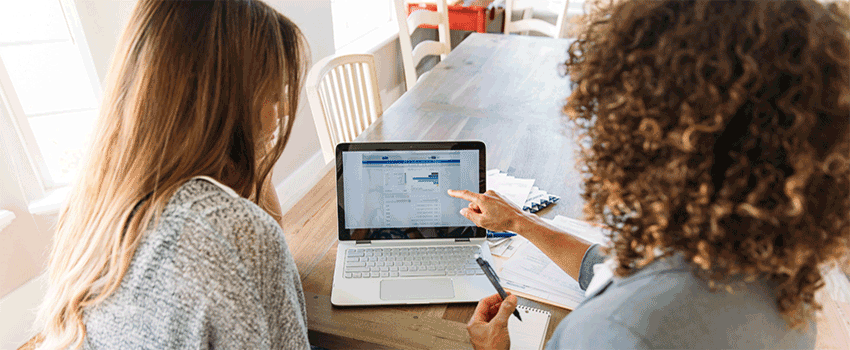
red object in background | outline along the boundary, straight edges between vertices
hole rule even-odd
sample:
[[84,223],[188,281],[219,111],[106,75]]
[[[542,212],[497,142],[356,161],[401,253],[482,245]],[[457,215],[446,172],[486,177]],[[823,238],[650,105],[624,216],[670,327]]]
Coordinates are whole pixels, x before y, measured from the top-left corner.
[[[494,19],[496,14],[496,8],[487,10],[489,5],[494,0],[477,0],[471,2],[472,4],[468,6],[462,4],[456,5],[448,5],[449,19],[449,29],[454,30],[462,30],[475,31],[481,33],[485,33],[489,21]],[[414,11],[422,9],[432,11],[436,11],[436,4],[416,3],[408,3],[408,15]],[[426,25],[421,25],[420,28],[427,28],[436,29],[438,26]]]

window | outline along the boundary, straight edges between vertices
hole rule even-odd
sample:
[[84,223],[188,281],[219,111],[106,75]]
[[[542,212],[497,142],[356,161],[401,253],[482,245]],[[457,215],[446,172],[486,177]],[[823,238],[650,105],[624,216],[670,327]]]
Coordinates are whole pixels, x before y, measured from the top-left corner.
[[331,5],[333,24],[335,48],[338,49],[378,29],[394,20],[394,8],[391,0],[331,0]]
[[12,223],[16,216],[13,212],[5,210],[0,210],[0,231],[1,231],[6,227]]
[[43,276],[27,282],[42,273],[46,258],[44,251],[49,245],[58,211],[70,188],[68,184],[77,173],[100,102],[100,85],[76,9],[74,0],[0,0],[0,252],[0,266],[8,267],[0,270],[0,307],[13,306],[0,312],[0,324],[7,326],[0,330],[0,348],[16,348],[35,335],[34,312],[43,296]]
[[96,117],[100,100],[100,86],[73,4],[70,0],[0,1],[0,94],[3,116],[9,119],[4,125],[11,125],[19,145],[31,174],[37,178],[40,189],[27,191],[31,200],[44,195],[47,191],[68,185],[77,172]]

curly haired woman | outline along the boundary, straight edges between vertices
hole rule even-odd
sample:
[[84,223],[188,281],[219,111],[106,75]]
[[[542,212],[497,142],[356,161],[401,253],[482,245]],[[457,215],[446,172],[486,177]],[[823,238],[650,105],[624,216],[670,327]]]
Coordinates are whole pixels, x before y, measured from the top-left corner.
[[[582,132],[582,171],[585,175],[584,196],[588,217],[611,231],[612,247],[596,246],[548,225],[504,201],[499,195],[449,191],[451,195],[471,201],[461,213],[478,225],[496,231],[512,230],[529,239],[587,289],[588,298],[562,321],[547,348],[813,348],[816,331],[812,315],[819,307],[813,295],[824,284],[820,268],[847,254],[850,231],[850,16],[834,6],[828,8],[814,1],[670,1],[618,2],[602,9],[571,46],[566,66],[575,87],[564,109],[569,122]],[[477,349],[509,349],[506,321],[516,304],[516,297],[482,299],[467,329]]]

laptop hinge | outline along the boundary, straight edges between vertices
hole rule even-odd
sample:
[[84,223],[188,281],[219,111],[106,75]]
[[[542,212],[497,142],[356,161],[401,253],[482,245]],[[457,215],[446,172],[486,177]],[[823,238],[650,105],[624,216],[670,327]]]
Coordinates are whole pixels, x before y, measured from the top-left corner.
[[470,242],[470,239],[468,238],[455,238],[455,242]]
[[356,245],[365,244],[371,244],[371,240],[356,240]]

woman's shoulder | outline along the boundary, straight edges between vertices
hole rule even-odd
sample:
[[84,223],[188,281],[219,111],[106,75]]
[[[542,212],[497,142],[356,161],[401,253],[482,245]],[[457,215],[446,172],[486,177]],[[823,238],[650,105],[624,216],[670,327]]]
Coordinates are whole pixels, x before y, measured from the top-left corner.
[[249,200],[240,196],[232,189],[211,178],[204,176],[200,176],[191,179],[177,189],[165,207],[161,216],[165,220],[192,221],[196,224],[206,226],[211,230],[226,234],[231,232],[234,228],[247,229],[259,234],[268,233],[277,236],[280,232],[280,226],[268,213]]
[[[221,267],[234,270],[235,265],[247,265],[239,268],[252,268],[259,257],[281,254],[280,247],[283,237],[282,230],[273,218],[251,201],[241,197],[228,187],[208,178],[197,177],[187,181],[176,190],[167,203],[154,226],[148,229],[135,253],[129,276],[134,272],[132,267],[141,266],[151,267],[163,263],[185,265],[180,271],[184,274],[190,272],[202,273],[211,267]],[[205,260],[215,259],[213,264]],[[193,267],[188,265],[200,265]]]
[[692,348],[696,347],[721,348],[773,348],[780,346],[799,348],[811,348],[814,344],[814,328],[791,329],[778,311],[772,289],[765,281],[742,282],[731,284],[729,290],[725,288],[713,289],[706,282],[695,275],[690,267],[681,258],[671,257],[653,263],[627,277],[616,278],[598,294],[586,301],[570,315],[568,324],[569,334],[600,334],[580,328],[603,324],[615,325],[653,348]]
[[264,279],[264,271],[295,270],[294,266],[287,266],[291,260],[285,245],[281,228],[267,213],[248,200],[240,197],[224,186],[203,178],[194,178],[181,185],[169,200],[155,225],[147,230],[135,252],[129,268],[115,297],[120,299],[124,291],[130,291],[135,295],[147,295],[155,300],[174,293],[174,287],[189,295],[208,296],[221,292],[214,289],[230,288],[253,289]]
[[237,260],[250,265],[262,256],[278,258],[287,251],[281,251],[281,246],[285,245],[283,232],[279,224],[267,212],[251,201],[240,196],[230,188],[208,177],[195,177],[184,184],[176,191],[163,211],[161,218],[162,223],[157,227],[158,234],[173,235],[183,246],[196,250],[231,250],[238,253]]
[[[147,347],[152,348],[172,348],[179,343],[193,344],[205,340],[203,332],[209,327],[225,327],[232,333],[224,340],[257,339],[268,341],[270,328],[282,323],[268,316],[287,314],[287,322],[299,321],[289,311],[281,309],[270,296],[296,298],[301,297],[300,284],[296,285],[297,270],[285,247],[281,229],[268,214],[248,200],[240,197],[227,187],[205,179],[195,178],[180,186],[169,201],[157,224],[146,233],[136,252],[118,290],[103,303],[87,311],[87,327],[91,328],[90,339],[99,344],[110,344],[117,348]],[[141,329],[142,337],[127,337],[116,329]]]
[[[161,216],[174,215],[175,212],[186,213],[196,213],[202,216],[208,216],[213,213],[222,214],[229,217],[235,214],[241,214],[246,215],[250,213],[250,209],[245,202],[251,203],[246,199],[241,197],[231,188],[207,176],[197,176],[183,183],[174,193],[169,200]],[[230,209],[222,213],[222,209]]]

